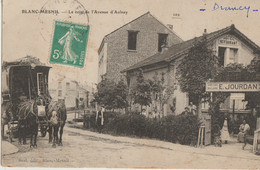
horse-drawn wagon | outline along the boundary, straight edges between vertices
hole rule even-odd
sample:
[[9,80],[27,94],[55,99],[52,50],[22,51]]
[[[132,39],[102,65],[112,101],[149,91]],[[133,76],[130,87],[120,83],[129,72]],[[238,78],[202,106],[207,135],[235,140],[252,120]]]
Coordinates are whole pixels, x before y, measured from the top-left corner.
[[[4,135],[4,126],[8,124],[8,135],[11,142],[12,138],[19,136],[19,142],[21,142],[21,138],[25,138],[27,132],[31,130],[35,127],[38,134],[38,130],[39,128],[43,136],[45,136],[47,130],[48,124],[48,118],[45,110],[47,106],[51,99],[48,89],[48,79],[49,71],[51,67],[45,65],[39,61],[39,59],[32,57],[28,56],[12,62],[3,62],[2,67],[2,107],[1,111],[2,117],[2,135]],[[34,134],[35,136],[36,134],[35,141],[37,136],[35,129]],[[32,143],[32,137],[31,140]]]

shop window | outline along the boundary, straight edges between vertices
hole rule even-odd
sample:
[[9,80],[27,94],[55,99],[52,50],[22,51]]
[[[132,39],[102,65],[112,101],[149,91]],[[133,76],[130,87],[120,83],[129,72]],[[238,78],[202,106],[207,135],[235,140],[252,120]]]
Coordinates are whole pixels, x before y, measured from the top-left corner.
[[138,32],[136,31],[128,31],[128,50],[136,50],[137,44],[137,36]]
[[167,40],[168,34],[158,34],[158,52],[161,52],[162,51],[162,47],[163,45],[167,45]]

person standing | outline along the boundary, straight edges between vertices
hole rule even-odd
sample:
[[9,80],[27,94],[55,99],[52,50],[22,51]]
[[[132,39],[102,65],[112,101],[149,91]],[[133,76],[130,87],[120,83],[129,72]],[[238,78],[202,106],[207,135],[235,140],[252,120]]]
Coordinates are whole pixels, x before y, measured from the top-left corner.
[[196,107],[191,101],[189,107],[190,113],[192,113],[192,115],[196,115],[197,108]]
[[230,141],[230,135],[228,129],[228,127],[227,118],[225,118],[223,126],[221,130],[221,139],[223,143],[225,140],[225,144],[229,143],[227,142]]
[[103,117],[104,113],[104,107],[100,107],[102,108],[98,111],[97,110],[96,117],[96,122],[97,128],[99,133],[101,133],[103,127],[104,121],[104,115]]
[[244,142],[246,135],[248,135],[250,128],[250,127],[246,122],[246,120],[243,120],[243,122],[240,126],[239,130],[240,132],[239,131],[237,141],[240,142]]

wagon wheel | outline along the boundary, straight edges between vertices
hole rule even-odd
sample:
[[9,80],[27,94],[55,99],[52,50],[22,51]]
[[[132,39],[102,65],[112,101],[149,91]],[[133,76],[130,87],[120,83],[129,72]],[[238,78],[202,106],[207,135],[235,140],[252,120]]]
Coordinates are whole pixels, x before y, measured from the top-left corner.
[[8,138],[9,142],[13,142],[13,138],[12,140],[13,136],[13,130],[11,122],[8,122]]
[[3,116],[1,119],[1,136],[3,140],[5,137],[4,135],[5,131],[5,122]]

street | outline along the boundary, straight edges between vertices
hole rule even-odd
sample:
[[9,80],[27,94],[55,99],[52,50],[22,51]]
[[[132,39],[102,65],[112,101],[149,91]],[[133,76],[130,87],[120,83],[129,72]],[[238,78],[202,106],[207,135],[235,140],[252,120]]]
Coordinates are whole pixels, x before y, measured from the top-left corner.
[[17,140],[13,143],[19,148],[19,152],[13,154],[2,156],[2,166],[23,167],[87,167],[104,168],[102,167],[113,168],[260,168],[260,156],[257,156],[252,153],[252,146],[248,145],[245,150],[241,149],[242,144],[234,143],[223,145],[223,147],[208,146],[203,148],[199,148],[155,140],[147,139],[141,139],[125,137],[118,137],[104,134],[100,134],[81,129],[70,127],[71,125],[67,123],[64,130],[63,142],[63,146],[58,146],[54,148],[48,142],[48,137],[38,137],[38,148],[29,148],[29,140],[27,139],[27,145],[18,145]]

